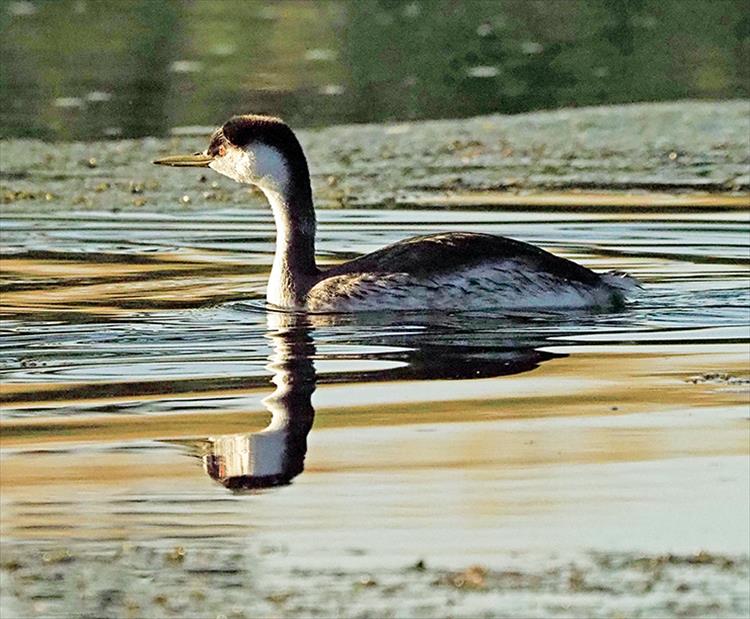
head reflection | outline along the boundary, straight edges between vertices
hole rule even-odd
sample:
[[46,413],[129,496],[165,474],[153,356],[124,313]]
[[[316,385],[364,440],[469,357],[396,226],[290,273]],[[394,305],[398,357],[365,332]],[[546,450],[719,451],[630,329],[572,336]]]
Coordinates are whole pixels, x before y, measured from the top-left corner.
[[315,350],[309,323],[304,315],[286,314],[269,314],[269,330],[267,337],[271,340],[274,350],[267,368],[273,372],[272,381],[277,389],[262,401],[272,416],[269,425],[261,431],[247,434],[213,437],[208,439],[207,452],[203,456],[204,471],[229,489],[237,491],[259,489],[285,485],[302,472],[307,448],[307,436],[312,426],[314,415],[311,397],[315,389],[316,374],[312,360]]

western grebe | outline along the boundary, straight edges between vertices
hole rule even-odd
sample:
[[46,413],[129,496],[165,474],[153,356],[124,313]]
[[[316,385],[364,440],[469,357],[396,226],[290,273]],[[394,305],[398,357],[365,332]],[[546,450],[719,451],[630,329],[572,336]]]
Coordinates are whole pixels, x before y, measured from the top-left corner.
[[308,166],[301,146],[292,130],[279,118],[255,115],[234,116],[212,135],[208,148],[202,153],[174,156],[156,160],[156,164],[180,167],[208,167],[239,182],[255,185],[262,190],[271,206],[276,228],[276,249],[267,291],[267,303],[279,308],[317,312],[436,309],[447,310],[485,309],[555,309],[617,306],[623,301],[629,280],[615,274],[598,274],[569,260],[558,257],[527,243],[488,234],[457,232],[419,236],[400,241],[372,253],[325,270],[317,268],[314,252],[316,224]]

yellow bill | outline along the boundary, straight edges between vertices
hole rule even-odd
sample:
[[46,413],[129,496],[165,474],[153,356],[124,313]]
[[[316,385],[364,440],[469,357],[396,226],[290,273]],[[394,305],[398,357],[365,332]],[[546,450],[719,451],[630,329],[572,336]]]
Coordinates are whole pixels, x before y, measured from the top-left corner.
[[154,160],[153,164],[177,167],[206,167],[215,159],[211,156],[203,153],[196,153],[189,155],[178,155],[170,156],[160,159]]

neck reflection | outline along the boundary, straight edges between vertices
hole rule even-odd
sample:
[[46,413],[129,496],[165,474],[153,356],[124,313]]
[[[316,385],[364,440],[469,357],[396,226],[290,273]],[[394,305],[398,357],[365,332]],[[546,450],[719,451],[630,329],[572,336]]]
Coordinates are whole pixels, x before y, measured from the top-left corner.
[[[200,450],[205,472],[228,489],[239,492],[287,485],[303,471],[307,449],[307,437],[312,427],[315,413],[311,400],[318,379],[313,361],[317,353],[312,335],[314,329],[359,326],[349,317],[269,312],[267,338],[272,342],[273,352],[266,367],[271,371],[275,391],[262,401],[271,414],[271,422],[262,430],[250,433],[210,437],[201,442]],[[425,321],[425,329],[402,335],[396,327],[384,333],[367,323],[358,329],[364,333],[368,346],[377,345],[389,348],[386,353],[362,355],[370,361],[400,362],[398,366],[385,369],[347,370],[323,374],[323,383],[353,383],[428,380],[465,380],[505,376],[532,371],[547,361],[567,355],[540,350],[547,342],[546,338],[531,331],[518,331],[513,323],[499,324],[497,329],[445,329]],[[322,354],[322,361],[342,361],[338,353]],[[355,335],[351,344],[355,347],[359,335]]]
[[316,386],[316,374],[312,359],[315,353],[310,324],[304,315],[286,314],[269,314],[269,331],[266,337],[272,341],[274,350],[267,368],[273,372],[272,382],[277,389],[262,401],[272,416],[269,426],[260,431],[246,434],[221,436],[208,439],[208,452],[203,457],[204,471],[232,491],[251,490],[285,485],[302,472],[307,448],[307,436],[313,424],[314,414],[311,398]]

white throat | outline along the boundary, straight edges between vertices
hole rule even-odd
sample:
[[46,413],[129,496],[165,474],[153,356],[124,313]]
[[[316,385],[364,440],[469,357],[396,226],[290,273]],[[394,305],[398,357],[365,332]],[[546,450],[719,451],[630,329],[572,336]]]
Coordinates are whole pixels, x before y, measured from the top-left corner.
[[290,256],[294,249],[293,244],[293,229],[294,223],[290,215],[289,196],[284,193],[274,191],[261,187],[272,209],[276,231],[276,237],[274,259],[267,287],[266,298],[268,303],[281,307],[293,307],[299,304],[299,298],[294,286],[295,275],[292,268]]
[[253,184],[262,190],[272,209],[276,230],[276,248],[266,296],[269,303],[282,307],[294,307],[300,305],[306,282],[302,281],[306,274],[296,272],[300,265],[299,254],[305,249],[306,239],[315,239],[315,217],[301,217],[297,211],[300,206],[293,203],[295,198],[291,171],[286,157],[276,148],[261,143],[253,143],[246,148],[229,147],[225,155],[211,162],[210,167],[240,183]]

